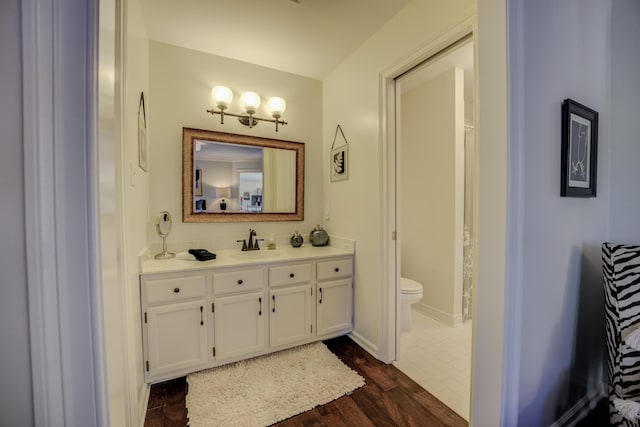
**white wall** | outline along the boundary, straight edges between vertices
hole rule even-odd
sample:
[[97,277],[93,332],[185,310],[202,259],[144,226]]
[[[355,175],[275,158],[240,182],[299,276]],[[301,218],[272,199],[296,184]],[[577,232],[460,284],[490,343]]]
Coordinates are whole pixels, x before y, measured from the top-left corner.
[[474,230],[477,234],[475,253],[476,266],[473,299],[473,344],[472,395],[470,423],[477,426],[515,425],[505,421],[505,404],[512,396],[507,381],[513,374],[508,355],[508,342],[505,338],[505,330],[511,321],[505,302],[507,291],[507,268],[509,261],[507,222],[509,205],[507,196],[509,177],[508,161],[510,152],[508,141],[509,122],[507,97],[508,93],[508,54],[507,11],[507,2],[478,2],[475,58],[474,63],[476,73],[474,118],[476,135],[476,205],[474,209]]
[[25,221],[24,172],[22,121],[22,86],[20,4],[19,0],[0,2],[0,89],[0,126],[2,130],[0,154],[0,219],[0,233],[2,245],[0,249],[0,287],[4,293],[0,301],[0,373],[0,382],[4,385],[0,392],[0,425],[34,425],[28,310]]
[[[100,205],[102,287],[108,376],[110,421],[112,425],[131,426],[139,425],[146,411],[148,386],[144,383],[140,323],[140,300],[137,255],[147,244],[148,174],[138,167],[138,108],[141,91],[148,92],[148,43],[139,0],[126,1],[124,23],[116,13],[116,2],[101,1],[100,68],[100,131],[99,135]],[[119,49],[118,37],[124,37],[124,52]]]
[[[229,187],[231,192],[237,194],[237,186],[233,191],[232,185],[235,181],[232,170],[232,163],[227,161],[223,162],[203,159],[196,161],[195,169],[201,169],[202,173],[201,178],[202,192],[202,196],[198,196],[198,199],[206,199],[206,210],[211,210],[220,211],[219,200],[216,195],[216,187]],[[229,197],[225,199],[227,203],[227,209],[237,209],[237,197]]]
[[100,252],[101,288],[103,303],[102,311],[104,318],[107,380],[109,397],[108,411],[111,423],[126,426],[129,418],[129,410],[136,407],[129,405],[127,377],[126,319],[123,294],[126,288],[122,273],[124,267],[121,261],[122,233],[119,222],[121,210],[119,199],[117,174],[121,167],[119,159],[119,142],[117,113],[119,100],[116,78],[116,36],[118,24],[116,17],[116,4],[114,0],[100,2],[99,70],[98,149],[100,225]]
[[447,2],[420,1],[412,1],[350,56],[324,80],[324,121],[324,163],[328,163],[328,155],[336,125],[340,124],[349,143],[349,180],[330,183],[328,169],[324,169],[325,195],[324,210],[331,215],[326,227],[336,234],[354,238],[357,243],[355,266],[355,314],[354,335],[373,352],[379,352],[382,325],[381,310],[381,291],[384,286],[380,266],[387,261],[383,259],[380,240],[386,237],[381,235],[381,164],[382,124],[379,120],[381,108],[380,101],[380,73],[438,36],[473,13],[474,2],[469,0],[459,0]]
[[[150,92],[148,108],[152,134],[150,138],[150,210],[152,215],[161,210],[168,210],[174,217],[173,229],[167,240],[170,250],[172,242],[207,241],[227,241],[235,247],[235,240],[246,238],[250,227],[256,229],[259,238],[263,238],[272,233],[285,245],[295,229],[310,232],[315,224],[322,223],[322,175],[325,165],[322,161],[322,90],[320,81],[225,58],[155,42],[150,42]],[[182,223],[182,127],[188,127],[287,140],[305,143],[305,221],[297,222],[216,223],[209,224]],[[219,116],[213,117],[205,111],[212,107],[211,88],[218,84],[227,86],[234,91],[235,96],[229,111],[240,113],[239,94],[247,90],[255,91],[265,100],[271,96],[282,96],[287,102],[287,109],[283,117],[289,124],[281,127],[276,134],[274,124],[261,123],[250,130],[229,116],[221,126]],[[150,231],[150,242],[159,241],[154,231]],[[263,106],[256,115],[269,117]],[[326,229],[331,235],[334,231],[329,225]],[[149,219],[148,229],[153,230]]]
[[416,88],[402,94],[401,103],[401,135],[399,147],[401,166],[400,214],[401,276],[416,280],[423,285],[424,296],[417,306],[433,317],[451,325],[462,323],[462,246],[464,162],[464,73],[462,69],[452,68]]
[[[524,198],[523,208],[521,340],[518,426],[538,426],[551,424],[588,393],[597,389],[603,381],[605,343],[601,259],[600,245],[608,238],[609,216],[609,159],[610,155],[609,56],[611,26],[611,2],[598,0],[573,0],[565,1],[542,0],[524,2],[524,48],[523,139],[520,143],[524,154],[521,192]],[[566,98],[571,98],[600,112],[598,152],[598,198],[560,198],[560,156],[561,102]]]
[[638,225],[637,216],[631,213],[640,211],[640,200],[637,183],[637,165],[640,158],[640,134],[637,130],[638,112],[638,100],[640,96],[640,51],[637,44],[640,39],[640,3],[636,0],[614,0],[612,4],[611,97],[611,143],[612,147],[611,160],[611,218],[610,223],[611,241],[623,243],[640,243],[640,229]]

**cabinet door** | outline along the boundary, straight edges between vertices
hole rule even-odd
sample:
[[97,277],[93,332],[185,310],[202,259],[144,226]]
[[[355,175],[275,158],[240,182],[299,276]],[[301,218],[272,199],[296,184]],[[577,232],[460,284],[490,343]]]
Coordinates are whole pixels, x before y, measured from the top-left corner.
[[308,340],[312,335],[312,311],[313,307],[312,302],[312,287],[309,284],[305,285],[271,290],[269,299],[270,305],[270,347],[273,348],[293,345]]
[[352,330],[352,283],[351,279],[328,282],[319,282],[317,296],[317,334],[319,337],[347,332]]
[[146,310],[146,321],[148,344],[145,370],[147,374],[147,379],[152,380],[170,377],[174,377],[206,367],[208,361],[207,342],[207,316],[204,312],[205,300],[196,301],[151,307]]
[[268,304],[264,300],[264,296],[262,292],[225,297],[214,298],[215,340],[215,353],[217,361],[224,361],[230,359],[235,359],[261,352],[265,347],[265,317]]

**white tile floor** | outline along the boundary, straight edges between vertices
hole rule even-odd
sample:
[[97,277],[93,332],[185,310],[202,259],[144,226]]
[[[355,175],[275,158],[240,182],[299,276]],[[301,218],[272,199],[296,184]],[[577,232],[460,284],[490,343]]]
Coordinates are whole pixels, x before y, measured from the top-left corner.
[[401,334],[400,339],[399,359],[393,364],[399,369],[464,418],[469,420],[472,331],[470,320],[459,326],[454,328],[437,321],[413,309],[413,330]]

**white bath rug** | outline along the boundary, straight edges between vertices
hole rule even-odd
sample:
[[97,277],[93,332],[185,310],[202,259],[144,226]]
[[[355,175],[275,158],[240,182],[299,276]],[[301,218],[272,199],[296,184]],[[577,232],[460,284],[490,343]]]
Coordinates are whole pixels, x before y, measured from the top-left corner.
[[214,426],[255,427],[267,426],[334,400],[364,385],[364,379],[358,374],[345,365],[321,343],[316,343],[187,375],[188,391],[186,402],[190,427],[210,427]]

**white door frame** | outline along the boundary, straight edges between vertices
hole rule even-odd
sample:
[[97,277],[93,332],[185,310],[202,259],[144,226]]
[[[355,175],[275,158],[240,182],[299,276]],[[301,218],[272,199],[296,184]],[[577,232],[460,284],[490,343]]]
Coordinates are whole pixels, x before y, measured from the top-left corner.
[[397,311],[395,257],[396,242],[391,239],[395,221],[395,211],[388,206],[389,202],[395,206],[395,191],[389,180],[395,171],[388,155],[395,157],[393,144],[396,130],[393,83],[394,78],[445,46],[471,29],[474,35],[475,67],[475,116],[477,197],[474,208],[474,262],[476,270],[473,287],[473,334],[472,395],[470,425],[508,426],[517,420],[519,373],[520,292],[522,256],[521,229],[522,204],[520,168],[523,156],[520,134],[522,130],[522,105],[513,102],[514,97],[522,95],[523,46],[522,27],[524,13],[523,0],[507,0],[503,2],[476,2],[476,14],[413,54],[407,55],[380,74],[381,178],[382,193],[380,210],[383,224],[381,232],[381,291],[380,358],[388,362],[395,358],[397,346],[395,327]]
[[384,258],[382,264],[383,269],[382,322],[381,357],[386,362],[391,362],[397,359],[399,347],[398,340],[399,284],[400,241],[395,238],[401,235],[397,219],[400,206],[397,189],[400,179],[397,175],[397,147],[399,139],[400,119],[397,108],[401,96],[396,90],[396,79],[416,66],[430,59],[474,33],[474,20],[469,18],[415,52],[402,59],[381,74],[382,114],[381,121],[383,128],[381,164],[383,189],[382,194],[383,207],[382,217],[383,229],[382,254]]

